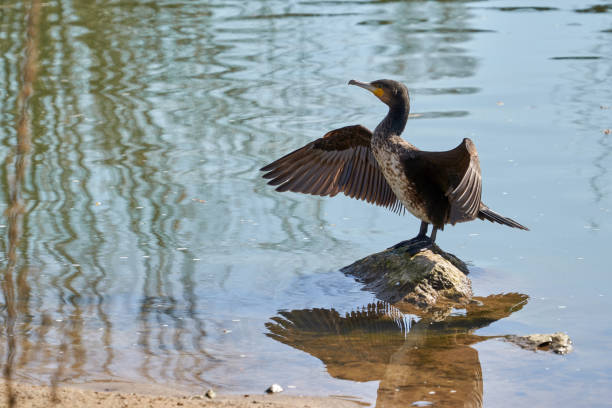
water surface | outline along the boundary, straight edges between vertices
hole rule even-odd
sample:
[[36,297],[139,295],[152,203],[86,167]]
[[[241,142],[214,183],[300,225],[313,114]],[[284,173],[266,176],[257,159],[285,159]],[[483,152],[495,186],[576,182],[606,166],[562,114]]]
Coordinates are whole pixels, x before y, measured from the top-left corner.
[[[210,386],[225,393],[260,392],[277,381],[291,394],[344,395],[372,405],[403,406],[414,401],[436,401],[439,406],[458,406],[460,394],[468,406],[606,406],[612,396],[611,342],[612,268],[607,260],[612,234],[612,135],[604,131],[612,127],[612,10],[607,3],[562,0],[517,3],[510,1],[106,1],[51,0],[43,3],[35,20],[28,2],[9,0],[0,4],[0,178],[2,283],[0,345],[2,363],[13,380],[49,384],[136,383],[169,385],[194,393]],[[416,234],[419,221],[343,197],[327,198],[277,193],[260,178],[259,167],[336,127],[360,123],[373,129],[385,113],[385,106],[363,90],[345,85],[350,78],[367,81],[386,77],[403,81],[411,90],[413,115],[403,136],[422,149],[447,150],[469,136],[478,147],[483,175],[483,200],[494,209],[532,228],[528,233],[479,221],[450,227],[438,235],[438,244],[471,264],[474,289],[482,298],[520,293],[519,308],[507,307],[486,324],[469,323],[454,331],[418,329],[427,325],[419,316],[404,316],[389,323],[388,305],[377,306],[375,297],[337,269]],[[332,355],[323,356],[304,341],[297,347],[291,336],[274,337],[275,321],[308,315],[356,316],[370,309],[385,329],[350,331],[351,344],[381,344],[363,363],[376,368],[367,376],[337,370],[345,363],[342,347],[322,347]],[[566,357],[527,352],[490,336],[565,331],[574,339],[576,351]],[[473,387],[477,393],[429,394],[444,382],[465,381],[456,391]],[[443,377],[423,360],[438,361],[451,355],[458,360]],[[414,381],[425,378],[441,380],[428,391]],[[414,341],[432,346],[416,354],[407,350]],[[323,327],[315,324],[313,330],[332,343]]]

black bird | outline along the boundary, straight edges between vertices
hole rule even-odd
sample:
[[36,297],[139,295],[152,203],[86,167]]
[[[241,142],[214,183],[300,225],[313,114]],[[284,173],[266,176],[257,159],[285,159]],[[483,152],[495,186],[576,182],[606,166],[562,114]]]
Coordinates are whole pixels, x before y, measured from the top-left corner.
[[[373,132],[360,125],[348,126],[330,131],[322,137],[292,152],[262,168],[264,178],[271,179],[268,184],[277,185],[276,191],[291,191],[323,196],[333,196],[341,192],[350,197],[366,201],[399,212],[404,208],[422,221],[418,236],[413,240],[434,243],[438,229],[442,230],[445,224],[470,221],[478,218],[525,230],[529,229],[515,221],[496,213],[481,202],[481,174],[478,156],[474,143],[466,137],[455,149],[441,152],[429,152],[420,150],[400,137],[409,116],[410,105],[408,89],[402,84],[392,80],[383,79],[368,83],[351,80],[348,85],[355,85],[370,91],[390,108],[388,113]],[[431,236],[426,236],[429,223],[433,225]]]

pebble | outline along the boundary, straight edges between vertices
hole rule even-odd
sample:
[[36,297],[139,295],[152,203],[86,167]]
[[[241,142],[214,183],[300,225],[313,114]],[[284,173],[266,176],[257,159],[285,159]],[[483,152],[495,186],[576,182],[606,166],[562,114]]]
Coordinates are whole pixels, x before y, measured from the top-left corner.
[[216,396],[216,394],[214,390],[212,389],[208,389],[205,395],[205,396],[209,398],[210,399],[214,399]]
[[272,384],[266,391],[268,393],[278,393],[283,391],[283,389],[280,385],[276,384]]

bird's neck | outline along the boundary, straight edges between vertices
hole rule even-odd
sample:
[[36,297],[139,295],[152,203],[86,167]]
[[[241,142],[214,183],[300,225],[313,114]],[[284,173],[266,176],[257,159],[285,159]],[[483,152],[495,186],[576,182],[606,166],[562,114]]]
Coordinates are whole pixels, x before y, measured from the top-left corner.
[[385,138],[395,135],[400,135],[403,131],[407,122],[410,108],[408,103],[402,103],[390,107],[387,115],[376,128],[375,135]]

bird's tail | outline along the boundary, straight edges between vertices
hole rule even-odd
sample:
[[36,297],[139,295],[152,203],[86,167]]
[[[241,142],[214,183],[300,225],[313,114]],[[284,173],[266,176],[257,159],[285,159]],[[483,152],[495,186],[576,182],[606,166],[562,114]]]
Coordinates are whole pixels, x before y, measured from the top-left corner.
[[503,216],[497,213],[489,208],[485,205],[481,204],[478,214],[477,213],[478,218],[505,225],[515,228],[518,228],[524,230],[529,230],[528,228],[509,218]]

